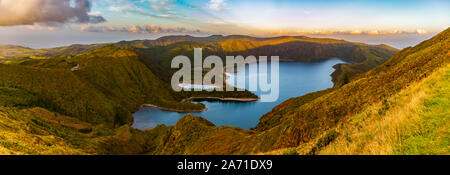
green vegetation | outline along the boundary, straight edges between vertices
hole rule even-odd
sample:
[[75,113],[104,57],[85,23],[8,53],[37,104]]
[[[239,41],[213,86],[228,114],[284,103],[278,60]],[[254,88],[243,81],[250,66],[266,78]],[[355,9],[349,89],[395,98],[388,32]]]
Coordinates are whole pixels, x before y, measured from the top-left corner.
[[[60,48],[35,55],[46,57],[41,59],[26,58],[0,65],[0,154],[212,154],[255,154],[259,153],[286,154],[448,154],[448,80],[448,69],[442,73],[436,73],[450,64],[448,48],[450,28],[440,34],[414,47],[402,50],[386,61],[396,50],[384,45],[375,46],[330,39],[315,39],[304,37],[255,38],[243,36],[216,36],[197,38],[188,36],[166,37],[152,41],[121,42],[111,45],[69,46],[80,49]],[[279,55],[281,59],[301,61],[317,61],[333,57],[341,58],[354,64],[336,66],[337,71],[333,76],[336,86],[326,90],[312,93],[286,101],[261,118],[259,124],[251,131],[229,126],[217,127],[204,118],[186,115],[173,126],[160,125],[152,129],[141,131],[129,127],[132,121],[131,113],[144,104],[151,104],[167,108],[183,110],[204,109],[203,105],[181,101],[186,98],[211,96],[224,97],[256,97],[247,91],[238,93],[212,92],[188,92],[176,93],[171,90],[168,82],[173,70],[169,69],[171,58],[182,53],[193,59],[193,49],[200,46],[204,48],[204,56],[212,54],[222,55]],[[407,89],[414,88],[425,91],[417,96]],[[383,143],[379,139],[390,140]],[[395,113],[403,110],[405,114]],[[391,120],[374,120],[382,118]],[[428,79],[428,83],[420,84]]]
[[[136,53],[126,48],[122,49],[111,46],[74,56],[62,56],[52,59],[26,61],[19,64],[11,65],[0,64],[0,87],[21,89],[37,99],[27,104],[22,105],[42,107],[66,115],[78,118],[86,122],[112,124],[118,126],[131,123],[132,119],[131,112],[137,109],[143,104],[151,104],[170,107],[178,109],[201,109],[205,107],[201,104],[183,103],[179,102],[180,100],[173,97],[174,93],[170,91],[169,86],[160,80],[143,64],[139,60]],[[71,69],[76,65],[79,69],[72,71]],[[27,99],[30,97],[22,97]]]
[[[0,154],[92,154],[89,150],[90,145],[85,142],[86,136],[77,133],[74,128],[62,125],[54,121],[46,120],[39,117],[45,117],[49,118],[58,115],[39,108],[20,110],[14,108],[4,107],[0,107]],[[58,120],[66,120],[75,121],[72,118],[58,116]],[[88,125],[81,122],[72,126],[83,127],[87,127]],[[73,146],[78,144],[83,145],[85,149],[75,146]],[[64,122],[64,124],[68,124],[70,122]]]
[[450,151],[450,134],[448,130],[450,122],[450,98],[450,68],[447,68],[438,75],[440,79],[435,79],[430,81],[425,85],[431,90],[425,93],[428,95],[425,99],[419,106],[420,110],[419,115],[420,119],[416,121],[410,121],[409,126],[410,130],[405,130],[409,133],[405,134],[401,140],[400,144],[395,145],[396,149],[394,150],[394,154],[448,154]]
[[21,89],[2,87],[0,87],[0,106],[15,107],[27,107],[32,106],[31,104],[37,103],[38,98],[29,92],[26,91]]
[[125,126],[115,130],[103,125],[93,125],[74,118],[61,115],[42,108],[36,108],[20,109],[0,106],[0,155],[9,154],[17,155],[28,154],[43,154],[47,155],[66,154],[72,155],[101,154],[138,154],[143,152],[143,150],[148,149],[141,141],[149,139],[142,132]]
[[284,154],[281,155],[298,155],[297,151],[295,150],[297,149],[290,149],[292,150],[288,150],[282,153]]
[[[351,117],[333,130],[337,130],[342,134],[327,146],[322,148],[317,154],[411,154],[417,155],[430,154],[448,154],[450,150],[448,129],[449,121],[449,110],[450,104],[448,100],[449,97],[450,65],[448,65],[423,80],[413,84],[399,93],[377,104],[370,106],[360,113]],[[305,145],[297,149],[305,149]]]

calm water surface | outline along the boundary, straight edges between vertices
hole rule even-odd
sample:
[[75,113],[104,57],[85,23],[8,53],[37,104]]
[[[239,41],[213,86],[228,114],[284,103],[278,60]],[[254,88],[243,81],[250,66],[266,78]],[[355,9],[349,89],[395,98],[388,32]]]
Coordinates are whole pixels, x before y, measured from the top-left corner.
[[[345,63],[344,61],[335,59],[314,63],[290,62],[279,62],[279,80],[280,86],[279,97],[277,101],[268,103],[259,101],[254,102],[198,101],[206,105],[207,111],[196,113],[190,113],[197,116],[201,116],[219,126],[229,125],[239,127],[245,129],[249,129],[257,125],[261,116],[271,111],[272,108],[292,97],[296,97],[304,95],[304,94],[329,88],[333,86],[330,75],[334,70],[332,66],[339,63]],[[165,111],[149,107],[145,107],[134,113],[134,122],[133,127],[140,129],[152,128],[160,124],[171,125],[175,125],[179,119],[189,113],[181,113]],[[246,71],[247,83],[249,77],[254,78],[259,75],[251,75]],[[259,95],[263,92],[257,91],[252,93]],[[244,74],[240,72],[233,75]]]

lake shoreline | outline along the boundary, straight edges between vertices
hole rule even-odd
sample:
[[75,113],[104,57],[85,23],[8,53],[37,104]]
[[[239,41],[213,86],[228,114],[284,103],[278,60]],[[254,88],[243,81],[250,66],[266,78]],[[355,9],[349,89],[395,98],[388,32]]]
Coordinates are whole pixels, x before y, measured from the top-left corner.
[[[189,97],[191,98],[182,99],[181,102],[185,102],[190,101],[197,99],[215,100],[219,101],[242,102],[254,102],[260,100],[260,98],[232,98],[212,97]],[[202,109],[196,110],[182,110],[164,107],[159,106],[152,104],[144,104],[137,110],[139,110],[144,107],[151,107],[166,111],[182,113],[195,112],[201,112],[209,110],[206,107]],[[312,61],[301,61],[293,59],[281,59],[278,61],[283,62],[301,62],[305,63],[316,62],[320,62],[324,61],[338,59],[338,60],[342,60],[344,59],[334,58],[329,58],[325,59],[320,59]],[[333,74],[338,70],[334,67],[335,65],[333,67],[334,71],[333,72],[330,76],[332,77],[332,81],[337,76]],[[227,72],[227,67],[225,66],[222,68],[224,73],[230,73],[232,72]],[[228,75],[226,75],[226,79],[228,79]],[[229,85],[228,82],[225,81],[226,84]],[[335,82],[331,81],[333,82],[333,87],[335,84]]]
[[226,98],[218,97],[191,97],[189,98],[183,99],[182,102],[191,101],[191,100],[200,99],[206,99],[222,101],[228,101],[245,102],[250,102],[257,101],[261,98],[230,98],[224,97]]
[[149,107],[159,109],[164,111],[175,112],[183,113],[192,112],[201,112],[209,110],[205,107],[203,109],[193,110],[183,110],[170,108],[158,106],[153,104],[144,104],[142,105],[141,105],[140,109],[144,108],[145,107]]
[[[261,98],[230,98],[212,97],[192,97],[184,99],[180,102],[185,102],[197,99],[207,99],[221,101],[226,101],[245,102],[252,102],[257,101]],[[182,113],[195,112],[201,112],[206,111],[209,109],[205,107],[203,109],[193,110],[183,110],[170,108],[158,106],[153,104],[144,104],[139,108],[141,109],[145,107],[150,107],[166,111]]]

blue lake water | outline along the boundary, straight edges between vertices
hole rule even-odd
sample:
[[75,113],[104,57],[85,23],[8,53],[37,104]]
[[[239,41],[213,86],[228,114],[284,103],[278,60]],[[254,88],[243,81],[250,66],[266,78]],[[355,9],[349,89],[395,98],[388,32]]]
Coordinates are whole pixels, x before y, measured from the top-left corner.
[[[189,113],[198,116],[201,116],[212,122],[218,126],[222,126],[229,125],[245,129],[249,129],[256,126],[262,116],[271,111],[272,108],[290,98],[301,96],[305,94],[329,88],[333,86],[330,74],[334,71],[333,66],[339,63],[345,63],[344,61],[336,59],[313,63],[293,62],[279,62],[279,98],[274,102],[263,102],[259,101],[253,102],[208,101],[199,101],[204,104],[209,110],[196,113]],[[133,127],[139,129],[145,129],[152,128],[160,124],[171,125],[175,125],[179,119],[188,113],[182,113],[165,111],[149,107],[145,107],[134,113],[134,122]],[[252,78],[259,76],[250,74],[246,71],[247,83],[249,77]],[[258,91],[252,92],[258,95],[265,92]],[[270,65],[269,68],[269,73],[268,77],[270,77]],[[239,75],[239,72],[234,75],[235,76]]]

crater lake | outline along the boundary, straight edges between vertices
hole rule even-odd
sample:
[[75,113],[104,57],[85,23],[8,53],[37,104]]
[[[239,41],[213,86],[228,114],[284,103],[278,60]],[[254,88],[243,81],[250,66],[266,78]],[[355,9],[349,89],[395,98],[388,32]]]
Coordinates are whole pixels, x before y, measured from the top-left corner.
[[[166,111],[151,107],[144,107],[133,114],[134,120],[133,127],[141,130],[155,127],[160,124],[171,125],[175,125],[180,118],[187,114],[191,114],[203,117],[215,124],[217,126],[224,126],[228,125],[238,127],[245,129],[249,129],[256,126],[262,116],[271,111],[274,107],[290,98],[304,95],[308,93],[326,89],[333,86],[331,75],[335,70],[333,66],[337,64],[347,62],[337,59],[329,59],[329,60],[318,62],[279,62],[279,99],[273,102],[263,102],[259,101],[249,102],[222,101],[212,100],[196,100],[195,103],[202,103],[206,105],[207,111],[199,112],[182,113],[176,112]],[[258,77],[258,75],[250,74],[247,65],[245,73],[247,85],[246,89],[248,89],[248,79]],[[262,93],[268,93],[259,91],[251,91],[258,96]],[[229,76],[237,76],[244,72],[238,72],[233,74],[229,74]],[[270,65],[268,67],[269,72],[267,77],[270,77]],[[226,81],[231,84],[236,83],[228,82],[231,78]]]

